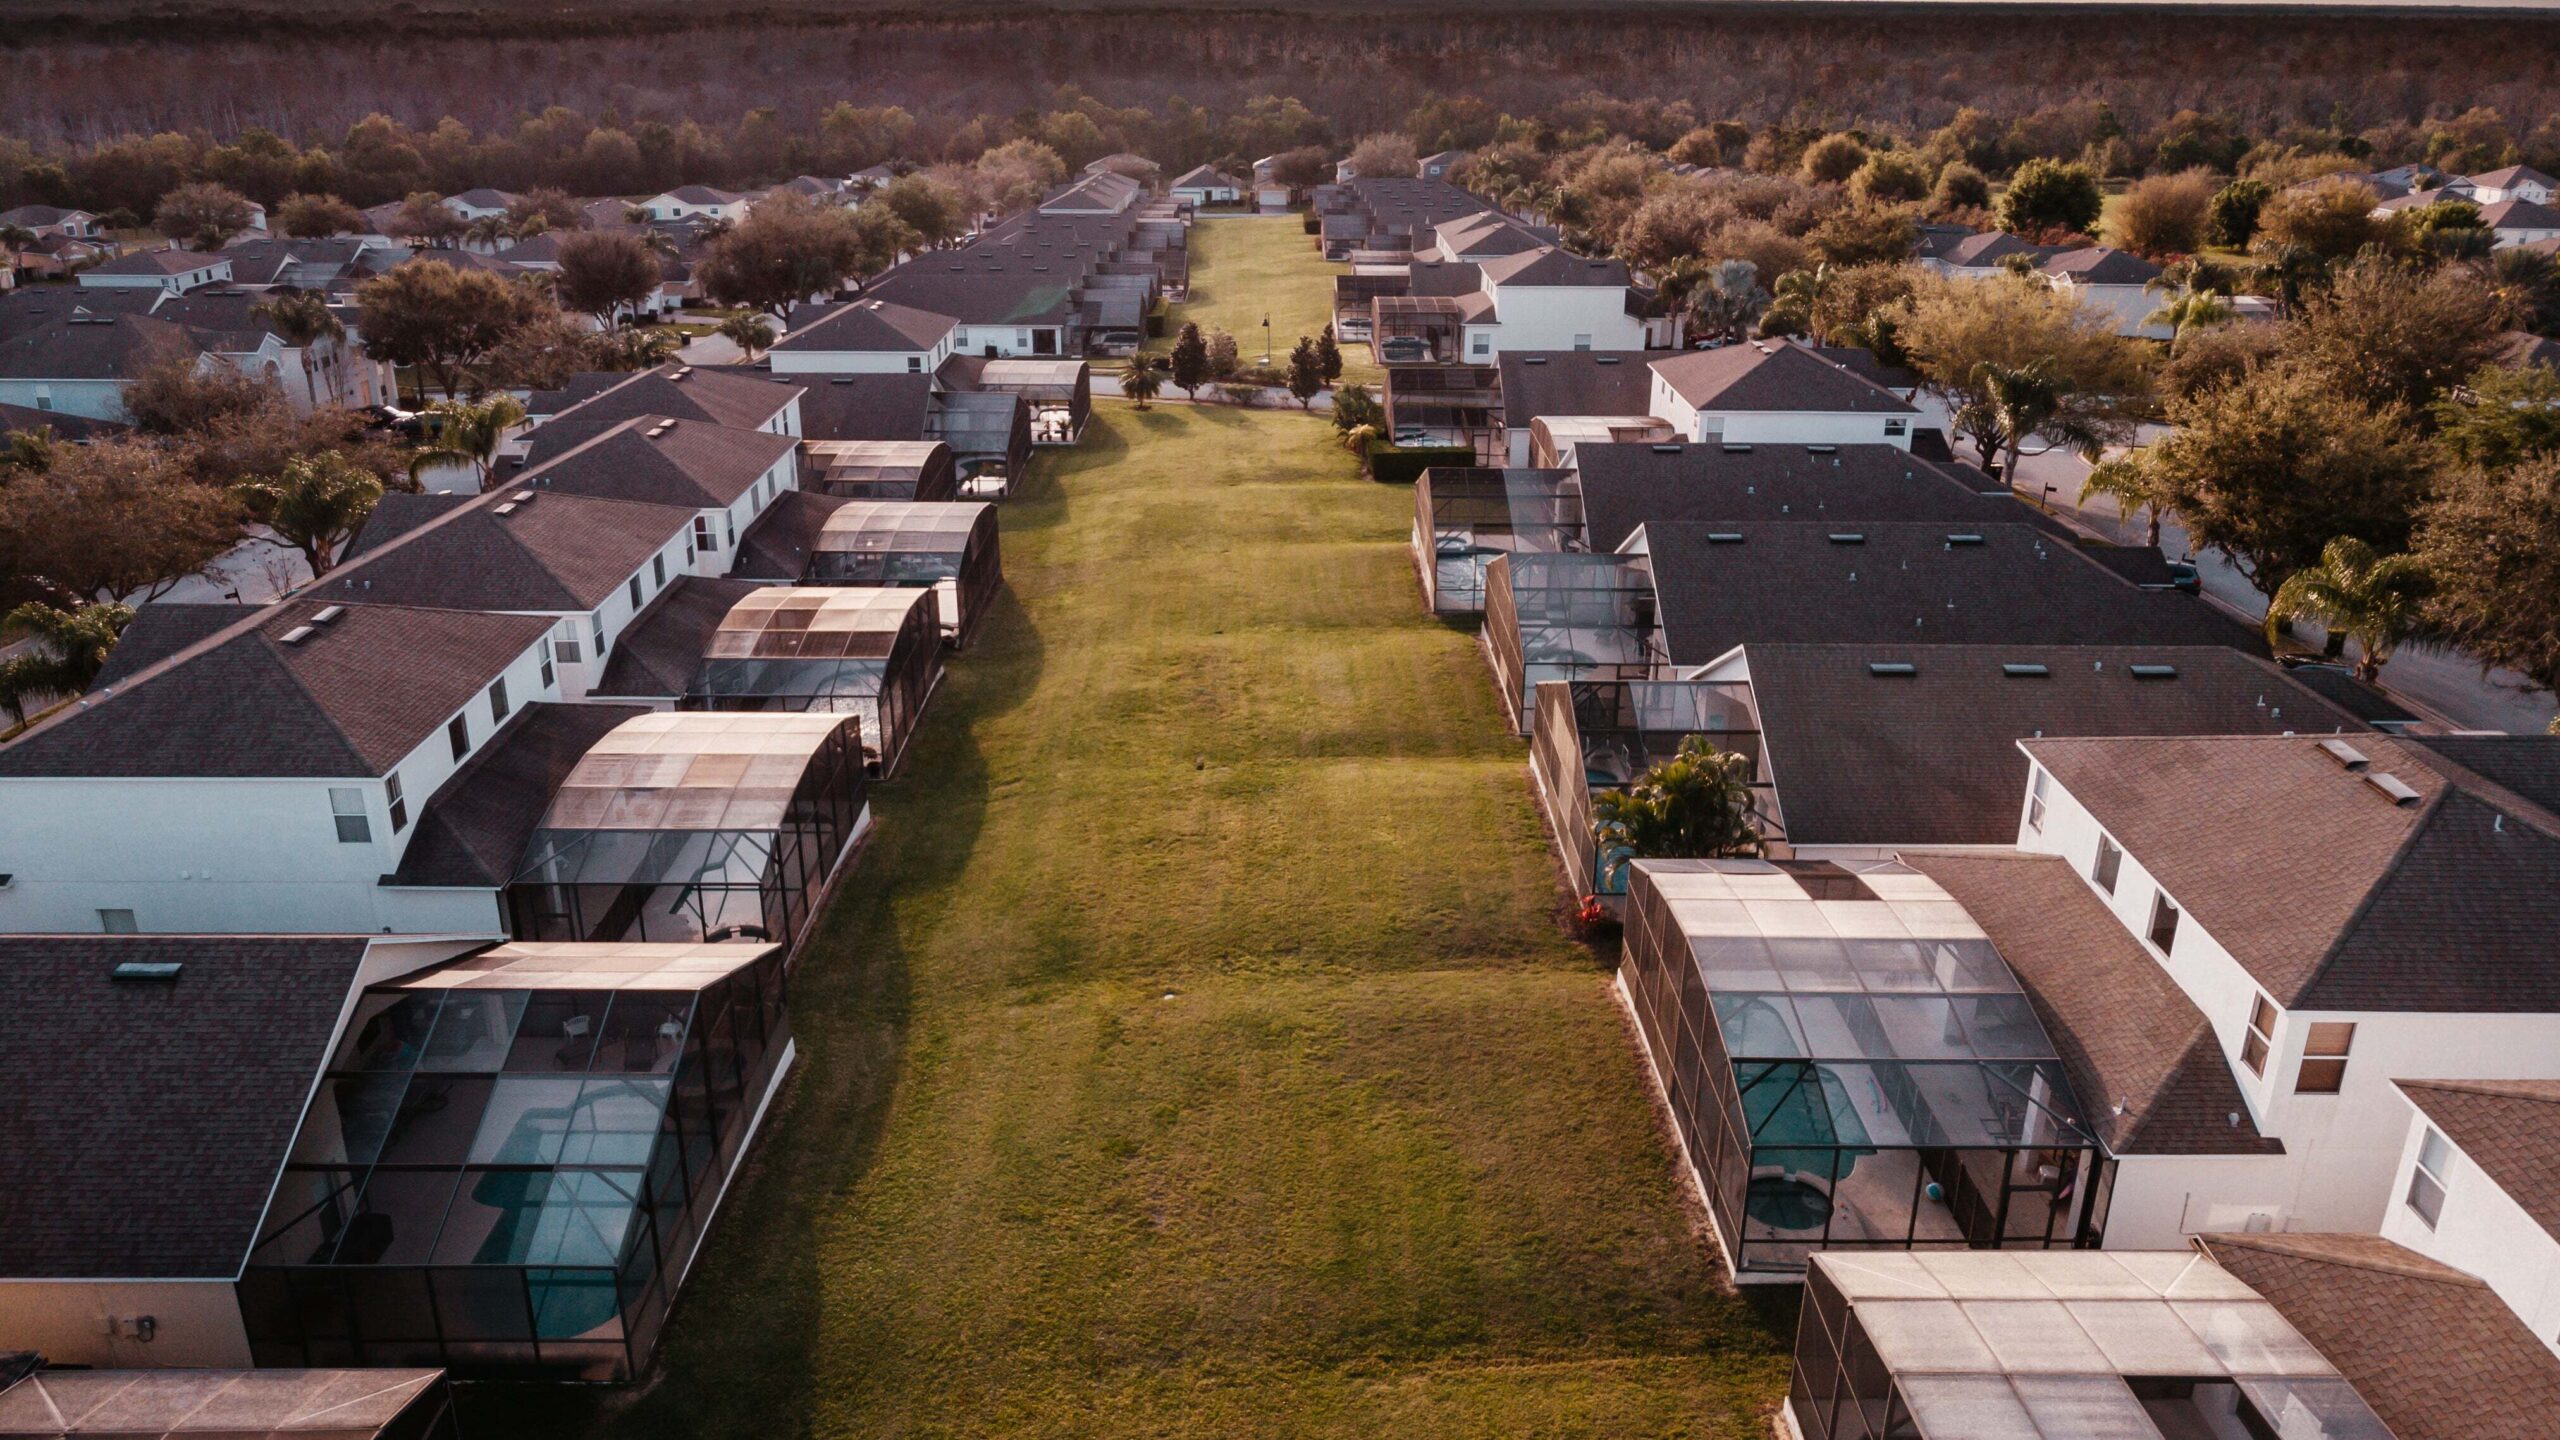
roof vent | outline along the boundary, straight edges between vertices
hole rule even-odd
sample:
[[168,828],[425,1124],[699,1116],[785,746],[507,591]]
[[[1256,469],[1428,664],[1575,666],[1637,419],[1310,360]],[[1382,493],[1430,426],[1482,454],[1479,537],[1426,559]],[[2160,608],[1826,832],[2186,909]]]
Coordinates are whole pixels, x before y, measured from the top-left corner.
[[161,962],[127,961],[116,964],[111,971],[111,980],[125,982],[173,982],[179,979],[183,967],[182,962]]
[[2397,777],[2387,772],[2368,770],[2362,774],[2365,782],[2389,797],[2396,806],[2407,806],[2415,804],[2422,798],[2418,792]]
[[280,644],[297,645],[314,633],[314,626],[306,624],[296,626],[285,632],[280,638]]
[[521,490],[510,497],[511,502],[519,505],[531,502],[535,497],[533,490]]
[[1978,533],[1950,533],[1945,537],[1949,545],[1979,546],[1985,543],[1983,535]]
[[1611,366],[1622,363],[1622,357],[1614,356],[1596,356],[1593,361],[1594,365]]
[[1544,365],[1548,363],[1548,357],[1534,355],[1522,357],[1522,364],[1527,365]]
[[1836,545],[1860,545],[1864,543],[1865,537],[1862,532],[1833,532],[1828,535],[1829,542]]
[[2127,667],[2133,679],[2174,679],[2178,672],[2174,665],[2162,664],[2134,664]]
[[1916,664],[1909,662],[1870,662],[1867,668],[1871,675],[1879,677],[1909,677],[1916,676]]
[[2049,675],[2049,670],[2046,665],[2038,663],[2002,663],[2002,673],[2009,678],[2042,678]]
[[494,513],[499,516],[511,516],[518,508],[517,502],[509,501],[495,506]]
[[1836,454],[1838,446],[1830,444],[1810,444],[1806,447],[1808,454],[1819,455]]
[[2327,739],[2318,742],[2318,747],[2340,766],[2349,771],[2363,771],[2369,764],[2369,757],[2349,743],[2341,739]]
[[342,617],[345,612],[345,606],[332,604],[323,608],[311,617],[310,623],[314,625],[329,625]]
[[1709,532],[1706,537],[1710,544],[1739,544],[1744,542],[1745,536],[1740,532]]
[[1747,454],[1752,453],[1752,446],[1745,444],[1726,444],[1721,447],[1724,454]]
[[1679,455],[1685,450],[1681,444],[1658,443],[1651,446],[1652,453],[1667,455]]

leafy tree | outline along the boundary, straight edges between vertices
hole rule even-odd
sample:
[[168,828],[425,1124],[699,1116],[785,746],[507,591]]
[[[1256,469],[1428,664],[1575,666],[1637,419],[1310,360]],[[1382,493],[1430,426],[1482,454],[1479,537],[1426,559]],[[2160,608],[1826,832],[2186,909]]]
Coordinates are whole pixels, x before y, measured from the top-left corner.
[[1970,379],[1975,397],[1959,408],[1954,423],[1975,441],[1987,460],[1995,446],[2000,453],[2001,475],[2013,488],[2025,446],[2030,439],[2044,442],[2044,450],[2068,449],[2094,464],[2106,446],[2131,438],[2131,427],[2112,413],[2112,397],[2092,397],[2076,391],[2061,375],[2056,357],[2044,357],[2021,366],[1983,361]]
[[1719,751],[1704,736],[1684,736],[1677,751],[1622,788],[1595,796],[1593,837],[1604,863],[1604,879],[1614,888],[1632,860],[1640,858],[1716,858],[1759,855],[1764,847],[1754,825],[1750,785],[1755,765],[1748,755]]
[[593,316],[603,328],[611,328],[627,313],[645,304],[663,281],[661,259],[639,235],[625,230],[584,230],[565,235],[558,244],[557,300],[566,308]]
[[1935,215],[1987,210],[1991,204],[1992,194],[1989,181],[1981,171],[1967,164],[1951,163],[1942,169],[1929,198],[1929,211]]
[[774,344],[776,335],[772,324],[762,316],[741,314],[725,318],[716,332],[737,345],[746,359],[750,361]]
[[5,485],[10,471],[38,473],[49,469],[56,442],[50,425],[39,425],[31,430],[10,430],[0,433],[0,485]]
[[1237,340],[1232,334],[1222,329],[1216,329],[1207,336],[1207,370],[1211,379],[1221,381],[1233,379],[1242,369],[1240,350]]
[[73,603],[156,598],[181,579],[199,572],[239,541],[238,505],[225,491],[190,480],[167,447],[145,439],[109,439],[56,448],[45,472],[14,477],[0,492],[0,573],[58,601]]
[[355,206],[333,194],[294,193],[288,196],[273,209],[270,218],[276,228],[286,235],[295,238],[322,238],[355,232],[367,224],[363,215]]
[[1322,361],[1312,337],[1301,336],[1288,357],[1286,389],[1301,405],[1303,411],[1311,408],[1312,399],[1323,391],[1325,383]]
[[2207,244],[2230,249],[2241,249],[2249,246],[2257,232],[2263,207],[2275,190],[2266,181],[2251,178],[2234,180],[2217,191],[2208,205],[2203,237]]
[[521,194],[507,206],[507,217],[515,233],[525,235],[557,231],[582,230],[588,228],[589,218],[583,205],[559,187],[545,186]]
[[1869,160],[1869,150],[1855,137],[1841,132],[1820,137],[1805,149],[1800,161],[1800,174],[1807,183],[1824,184],[1846,184]]
[[2096,226],[2105,201],[2096,176],[2083,166],[2044,159],[2032,159],[2019,166],[1995,205],[1995,216],[2002,229],[2021,235],[2041,235],[2055,231],[2088,232]]
[[2484,220],[2480,208],[2467,200],[2448,199],[2402,211],[2396,216],[2400,239],[2424,254],[2443,259],[2485,259],[2495,246],[2495,236]]
[[122,632],[135,616],[130,606],[93,602],[65,610],[40,602],[26,602],[0,620],[0,639],[23,639],[29,643],[19,653],[0,662],[0,708],[6,708],[18,729],[28,724],[27,706],[31,700],[81,695],[95,681]]
[[2326,260],[2339,260],[2352,255],[2379,236],[2382,227],[2372,214],[2380,199],[2370,185],[2351,177],[2335,176],[2301,188],[2284,190],[2268,198],[2258,211],[2258,225],[2250,244],[2253,253],[2270,254],[2289,246],[2299,247]]
[[177,436],[199,433],[228,418],[260,411],[282,402],[281,390],[262,376],[247,374],[220,363],[206,363],[184,352],[170,352],[150,361],[125,389],[122,399],[126,417],[145,434]]
[[2290,574],[2271,599],[2264,626],[2271,648],[2287,625],[2305,619],[2317,621],[2327,630],[2327,657],[2335,659],[2352,639],[2360,651],[2355,670],[2359,678],[2372,683],[2395,650],[2420,631],[2423,605],[2431,584],[2423,565],[2411,555],[2382,556],[2361,540],[2341,536],[2325,545],[2319,563]]
[[1810,250],[1824,262],[1840,267],[1903,262],[1911,254],[1919,234],[1909,211],[1901,206],[1855,205],[1837,209],[1825,216],[1805,237]]
[[2419,274],[2385,261],[2368,258],[2338,269],[2327,288],[2307,296],[2287,333],[2287,352],[2323,373],[2346,392],[2375,405],[2404,404],[2421,423],[2432,418],[2424,408],[2500,354],[2505,344],[2499,299],[2471,268],[2449,267]]
[[1130,359],[1118,377],[1122,393],[1132,401],[1135,409],[1143,411],[1161,390],[1164,383],[1164,375],[1149,358],[1142,355]]
[[489,489],[497,451],[513,427],[525,419],[524,407],[510,396],[499,395],[482,402],[447,402],[431,407],[427,413],[433,425],[433,437],[412,456],[408,469],[412,480],[421,480],[428,471],[446,464],[467,464],[475,470],[479,490]]
[[1343,356],[1336,339],[1334,327],[1329,321],[1316,336],[1316,349],[1324,380],[1329,384],[1339,379],[1344,369]]
[[955,187],[921,174],[911,174],[894,179],[861,208],[866,210],[877,204],[899,220],[916,236],[919,245],[939,248],[963,235],[970,219],[966,200]]
[[1331,418],[1337,429],[1347,433],[1366,427],[1375,432],[1383,432],[1385,421],[1383,409],[1366,385],[1355,382],[1338,387],[1334,395]]
[[448,244],[468,230],[468,224],[442,203],[439,194],[421,191],[408,195],[392,215],[386,225],[393,238],[430,246]]
[[1768,307],[1772,296],[1760,284],[1757,268],[1746,260],[1735,259],[1719,262],[1703,276],[1690,292],[1689,311],[1692,328],[1699,333],[1737,339]]
[[1910,151],[1875,151],[1848,180],[1848,190],[1853,199],[1870,204],[1890,205],[1918,202],[1928,198],[1933,181],[1926,165]]
[[321,293],[302,291],[277,291],[252,306],[252,313],[268,322],[287,343],[299,350],[309,392],[318,393],[316,378],[320,361],[317,353],[322,344],[344,341],[345,327]]
[[1919,276],[1908,299],[1881,312],[1926,386],[1943,400],[1986,464],[1999,454],[2014,465],[2027,439],[2077,449],[2126,437],[2127,416],[2148,389],[2141,349],[2115,333],[2112,318],[2029,279],[1956,280]]
[[377,477],[340,455],[333,453],[293,459],[274,477],[239,482],[232,490],[250,516],[273,532],[272,544],[301,552],[315,579],[331,570],[340,547],[350,540],[381,499],[385,489]]
[[1352,173],[1363,178],[1413,177],[1419,173],[1419,156],[1411,139],[1399,134],[1380,132],[1364,136],[1355,145],[1348,158]]
[[732,231],[716,240],[698,272],[706,292],[719,303],[752,307],[781,318],[796,304],[834,290],[849,278],[859,275],[869,256],[852,219],[841,210],[816,206],[795,196],[767,199]]
[[2537,454],[2507,471],[2465,465],[2444,476],[2422,513],[2414,552],[2436,584],[2426,612],[2432,632],[2485,665],[2516,670],[2545,692],[2560,694],[2560,455]]
[[2171,508],[2176,509],[2194,542],[2228,553],[2263,596],[2274,597],[2291,575],[2319,564],[2328,542],[2344,535],[2389,552],[2408,548],[2413,512],[2429,488],[2431,453],[2397,405],[2378,409],[2341,390],[2323,373],[2296,363],[2250,368],[2228,383],[2174,400],[2166,407],[2172,433],[2133,457]]
[[2484,280],[2499,302],[2507,323],[2541,335],[2560,330],[2560,265],[2552,255],[2522,246],[2512,246],[2493,251]]
[[225,186],[200,180],[179,186],[163,196],[154,212],[154,227],[162,233],[200,250],[217,250],[234,237],[253,228],[257,211],[250,200]]
[[2466,384],[2445,394],[2432,405],[2437,441],[2455,462],[2501,473],[2535,456],[2560,451],[2560,373],[2543,366],[2515,367],[2492,365],[2477,371]]
[[1172,382],[1196,401],[1198,389],[1212,379],[1208,344],[1198,325],[1193,322],[1185,322],[1170,353],[1170,370]]
[[2119,199],[2107,222],[2108,239],[2117,247],[2159,259],[2193,251],[2201,247],[2217,188],[2210,172],[2191,170],[2173,174],[2155,175],[2134,182]]
[[553,311],[550,302],[536,290],[486,271],[463,271],[441,261],[414,259],[358,287],[359,327],[368,355],[395,365],[414,366],[451,400],[471,377],[470,371],[514,332]]

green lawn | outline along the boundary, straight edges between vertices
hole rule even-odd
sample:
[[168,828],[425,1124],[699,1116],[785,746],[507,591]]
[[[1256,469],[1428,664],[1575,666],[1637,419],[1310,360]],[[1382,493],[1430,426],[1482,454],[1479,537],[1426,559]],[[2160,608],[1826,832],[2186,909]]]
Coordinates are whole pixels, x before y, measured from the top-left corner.
[[[1185,321],[1199,323],[1204,332],[1223,327],[1235,336],[1246,363],[1259,363],[1264,339],[1262,320],[1269,315],[1273,364],[1282,365],[1298,337],[1316,335],[1331,319],[1332,279],[1346,268],[1324,260],[1313,238],[1304,233],[1302,217],[1295,214],[1274,217],[1218,216],[1200,219],[1190,230],[1192,284],[1189,301],[1172,306],[1166,335],[1149,343],[1150,351],[1166,352]],[[1364,344],[1344,346],[1344,380],[1378,386],[1384,379]]]
[[1042,467],[1002,515],[1009,595],[950,673],[900,781],[874,791],[880,832],[792,982],[800,1066],[672,1321],[657,1383],[638,1396],[480,1393],[472,1433],[656,1436],[1760,1436],[1784,1381],[1790,1302],[1734,1298],[1679,1191],[1601,967],[1557,928],[1558,891],[1524,775],[1470,636],[1422,618],[1404,546],[1410,493],[1361,481],[1322,420],[1277,412],[1103,402],[1081,448]]

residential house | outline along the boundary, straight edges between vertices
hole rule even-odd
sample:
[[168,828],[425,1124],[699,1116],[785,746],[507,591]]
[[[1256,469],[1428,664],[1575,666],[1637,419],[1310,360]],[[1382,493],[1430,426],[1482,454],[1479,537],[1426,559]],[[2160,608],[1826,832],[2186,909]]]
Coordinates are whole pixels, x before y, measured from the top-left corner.
[[2379,1227],[2383,1238],[2483,1281],[2543,1346],[2560,1354],[2560,1199],[2560,1080],[2400,1080],[2397,1087],[2411,1109],[2409,1128],[2389,1192],[2392,1202]]
[[296,342],[260,309],[274,297],[270,293],[225,287],[162,297],[149,317],[186,328],[208,363],[219,363],[244,374],[262,375],[280,387],[295,408],[306,411],[330,407],[361,408],[390,403],[396,395],[396,377],[392,365],[366,355],[349,322],[343,335],[317,337],[306,343]]
[[210,285],[231,283],[234,278],[232,259],[227,252],[198,252],[170,248],[133,251],[79,272],[78,284],[91,288],[157,289],[174,295]]
[[108,233],[97,215],[83,210],[30,203],[0,212],[0,229],[13,228],[25,229],[38,236],[55,235],[75,239],[105,239]]
[[[1669,439],[1668,423],[1649,415],[1653,376],[1643,354],[1619,350],[1510,350],[1499,357],[1498,448],[1507,466],[1572,466],[1553,440],[1559,426],[1575,420],[1596,421],[1615,431],[1636,427],[1650,434],[1657,425]],[[1533,455],[1533,430],[1539,421],[1549,422],[1549,454]]]
[[1722,444],[1838,444],[1881,443],[1908,450],[1919,411],[1912,404],[1879,385],[1790,341],[1753,341],[1653,360],[1652,394],[1645,412],[1666,419],[1683,439]]
[[2530,166],[2514,165],[2466,177],[2470,197],[2484,209],[2504,202],[2520,200],[2539,205],[2549,205],[2560,188],[2560,181]]
[[1124,214],[1147,193],[1143,183],[1113,171],[1104,170],[1093,172],[1059,187],[1044,197],[1036,208],[1041,214],[1064,216],[1074,215],[1113,216]]
[[639,207],[653,223],[690,219],[734,223],[744,219],[753,204],[751,197],[701,184],[677,186],[641,202]]
[[1196,206],[1240,204],[1248,188],[1247,183],[1205,164],[1194,168],[1173,181],[1169,193],[1174,200]]
[[2067,247],[2031,244],[2003,231],[1949,234],[1934,228],[1924,232],[1914,259],[1925,269],[1952,278],[1983,279],[2011,273],[2012,261],[2034,267]]
[[506,218],[521,197],[513,193],[488,187],[478,187],[443,197],[438,203],[466,223],[485,219]]
[[736,553],[737,539],[782,493],[798,487],[799,436],[768,429],[745,428],[645,413],[626,419],[611,418],[620,395],[609,391],[593,415],[576,408],[531,431],[526,458],[502,478],[504,488],[690,508],[695,511],[688,569],[703,574],[722,574]]
[[2519,196],[2486,203],[2481,209],[2481,221],[2493,231],[2495,246],[2499,248],[2526,245],[2560,239],[2560,210],[2545,202]]
[[2118,335],[2166,341],[2174,333],[2168,324],[2150,319],[2166,298],[2152,290],[2162,273],[2159,266],[2130,252],[2099,246],[2062,251],[2045,259],[2038,272],[2047,283],[2084,306],[2112,315]]
[[935,374],[954,353],[962,327],[951,317],[876,298],[863,298],[835,305],[803,305],[793,310],[786,335],[767,352],[767,365],[780,375],[880,373]]
[[1471,157],[1471,151],[1453,149],[1436,152],[1421,158],[1418,163],[1418,177],[1425,180],[1440,180],[1454,182],[1456,173]]

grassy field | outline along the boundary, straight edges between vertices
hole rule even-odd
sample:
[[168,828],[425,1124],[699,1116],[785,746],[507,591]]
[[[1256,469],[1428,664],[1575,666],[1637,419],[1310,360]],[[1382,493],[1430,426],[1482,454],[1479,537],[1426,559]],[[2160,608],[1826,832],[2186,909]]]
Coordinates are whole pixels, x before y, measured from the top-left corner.
[[662,1436],[1759,1436],[1783,1383],[1791,1310],[1727,1293],[1677,1186],[1601,968],[1555,924],[1556,889],[1523,772],[1470,637],[1422,618],[1404,549],[1408,494],[1359,480],[1322,420],[1276,412],[1104,402],[1083,444],[1003,513],[1009,595],[937,697],[904,779],[875,792],[881,834],[792,983],[801,1068],[677,1310],[657,1384],[639,1397],[481,1396],[472,1433]]
[[[1303,228],[1302,218],[1294,214],[1274,217],[1213,216],[1197,221],[1190,232],[1192,283],[1189,301],[1172,306],[1166,335],[1149,343],[1150,352],[1167,352],[1183,322],[1197,322],[1205,332],[1222,327],[1235,336],[1246,364],[1260,362],[1264,334],[1261,323],[1268,314],[1273,364],[1283,365],[1298,336],[1317,334],[1331,319],[1332,278],[1343,268],[1327,262]],[[1346,345],[1343,380],[1380,386],[1384,372],[1371,361],[1366,345]]]

